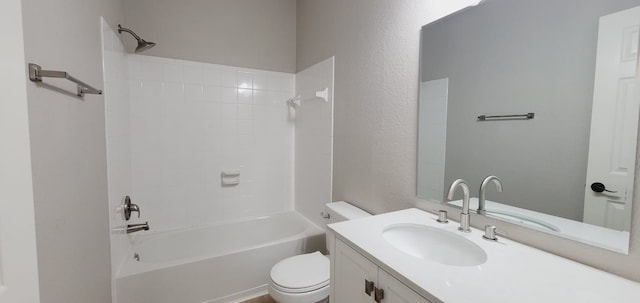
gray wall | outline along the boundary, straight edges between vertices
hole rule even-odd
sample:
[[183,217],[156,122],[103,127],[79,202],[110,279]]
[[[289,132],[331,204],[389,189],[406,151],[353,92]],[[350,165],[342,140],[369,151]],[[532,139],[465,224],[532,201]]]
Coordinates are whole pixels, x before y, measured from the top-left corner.
[[417,121],[419,32],[420,27],[443,12],[434,1],[416,0],[395,1],[343,0],[298,0],[297,70],[301,70],[331,56],[335,56],[333,199],[351,201],[369,211],[377,213],[409,207],[415,198],[415,180]]
[[[126,22],[122,25],[133,30],[146,40],[156,42],[157,46],[143,54],[156,56],[284,72],[295,72],[296,42],[296,0],[126,0],[125,5]],[[123,40],[129,50],[135,49],[135,39],[128,37]]]
[[[107,193],[107,173],[105,140],[104,105],[103,96],[87,95],[83,100],[46,86],[28,82],[28,97],[37,244],[41,303],[62,303],[81,302],[104,303],[111,302],[111,279]],[[39,0],[23,0],[23,9],[25,52],[27,62],[36,62],[46,69],[63,70],[97,87],[103,87],[100,16],[104,16],[113,25],[123,20],[123,6],[121,0],[75,0],[61,1]],[[53,79],[45,79],[47,83],[74,92],[76,88],[67,82]]]
[[[325,58],[336,55],[335,83],[334,180],[333,199],[349,201],[371,212],[378,213],[414,206],[429,209],[447,208],[454,219],[459,210],[416,199],[416,164],[419,49],[420,27],[445,13],[443,1],[415,0],[396,1],[374,0],[298,0],[297,69],[301,70]],[[640,281],[640,206],[634,209],[630,255],[626,256],[507,223],[491,220],[473,215],[471,222],[477,227],[490,223],[495,224],[509,233],[509,236],[522,242],[620,275]]]
[[[481,180],[488,175],[498,175],[503,182],[504,191],[498,194],[491,192],[489,198],[494,201],[576,220],[582,220],[592,101],[599,16],[640,5],[638,0],[607,1],[603,0],[490,0],[475,8],[427,26],[423,29],[422,82],[448,77],[450,81],[445,185],[460,177],[470,182],[472,192],[476,197]],[[477,122],[476,117],[482,114],[517,114],[535,112],[535,120],[525,121]]]

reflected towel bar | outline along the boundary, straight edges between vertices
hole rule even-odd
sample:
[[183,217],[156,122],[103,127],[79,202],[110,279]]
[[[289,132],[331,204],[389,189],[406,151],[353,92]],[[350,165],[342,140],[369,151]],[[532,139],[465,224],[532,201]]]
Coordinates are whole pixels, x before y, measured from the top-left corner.
[[29,71],[29,79],[34,82],[42,82],[42,77],[60,78],[64,78],[78,85],[77,88],[77,96],[84,97],[85,93],[92,94],[102,94],[102,90],[99,90],[77,79],[70,75],[66,72],[62,71],[57,71],[43,70],[38,64],[28,63]]
[[493,116],[486,115],[482,115],[477,117],[478,122],[479,121],[498,120],[503,120],[520,119],[527,120],[534,119],[535,113],[526,113],[528,114],[510,115],[491,115]]

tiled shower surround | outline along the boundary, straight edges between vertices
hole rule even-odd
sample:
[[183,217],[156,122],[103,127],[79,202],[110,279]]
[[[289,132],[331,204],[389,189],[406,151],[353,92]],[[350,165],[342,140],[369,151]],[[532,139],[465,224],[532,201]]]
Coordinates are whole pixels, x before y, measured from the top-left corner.
[[[115,300],[128,300],[130,293],[117,280],[141,275],[131,268],[129,262],[144,238],[137,238],[146,234],[254,218],[280,212],[296,210],[318,225],[324,224],[319,214],[331,197],[332,140],[333,136],[333,87],[334,59],[330,58],[302,71],[298,75],[164,58],[127,54],[118,35],[103,21],[106,121],[113,294]],[[129,221],[124,220],[121,205],[126,194],[142,209],[140,219],[135,212]],[[131,234],[125,234],[125,225],[148,222],[151,231]],[[239,176],[233,176],[224,180],[240,179],[237,185],[222,184],[224,171],[239,172]],[[188,268],[194,264],[183,267],[162,267],[168,264],[155,264],[162,273]],[[297,248],[280,256],[268,256],[278,260],[292,254],[301,253],[305,249],[294,243]],[[175,287],[199,297],[187,283]],[[288,102],[296,94],[300,95],[298,105],[294,106]],[[327,98],[313,98],[318,91],[326,92]],[[256,269],[256,273],[269,269],[268,263]],[[254,234],[254,230],[237,230],[238,234],[249,233]],[[249,280],[255,282],[256,276],[248,276]],[[228,291],[238,291],[241,284]]]
[[[142,210],[142,221],[149,221],[151,229],[158,231],[233,220],[244,217],[261,215],[293,209],[294,124],[293,113],[286,101],[294,95],[296,75],[146,56],[129,55],[129,69],[131,148],[131,167],[134,201]],[[222,170],[240,171],[240,185],[226,186],[221,183]]]

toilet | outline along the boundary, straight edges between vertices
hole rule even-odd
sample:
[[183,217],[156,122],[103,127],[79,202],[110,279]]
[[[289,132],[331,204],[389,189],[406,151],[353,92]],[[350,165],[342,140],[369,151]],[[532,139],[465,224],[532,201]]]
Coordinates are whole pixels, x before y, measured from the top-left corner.
[[[272,267],[270,275],[269,290],[269,294],[276,302],[283,303],[306,303],[327,302],[330,290],[330,264],[329,257],[317,251],[316,252],[289,257],[279,262]],[[345,202],[334,202],[325,204],[325,211],[323,215],[326,224],[328,224],[370,216],[372,215],[352,205]],[[329,240],[327,236],[327,249],[331,251]]]

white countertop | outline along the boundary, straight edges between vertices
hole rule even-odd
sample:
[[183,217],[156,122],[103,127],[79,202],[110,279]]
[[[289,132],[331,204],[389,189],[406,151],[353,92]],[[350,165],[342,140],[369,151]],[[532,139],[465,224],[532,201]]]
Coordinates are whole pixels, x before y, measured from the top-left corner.
[[[501,237],[497,242],[487,241],[482,238],[482,232],[474,228],[470,234],[457,231],[459,223],[452,221],[447,225],[436,222],[436,215],[417,209],[408,209],[355,220],[342,222],[329,225],[339,239],[343,240],[375,262],[382,268],[412,288],[426,298],[434,302],[458,303],[481,302],[491,303],[508,302],[555,302],[640,303],[640,284],[552,254]],[[472,267],[461,267],[445,265],[427,260],[421,260],[408,255],[392,246],[381,236],[385,226],[400,223],[412,223],[446,229],[470,240],[484,249],[488,256],[487,262],[481,265]]]

